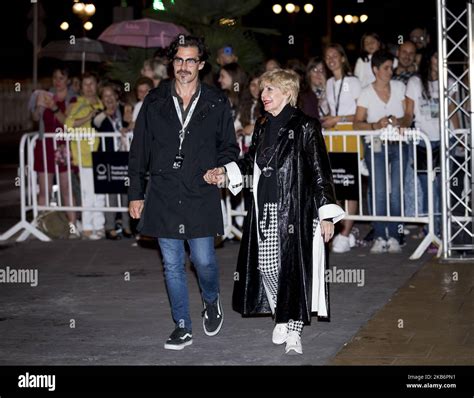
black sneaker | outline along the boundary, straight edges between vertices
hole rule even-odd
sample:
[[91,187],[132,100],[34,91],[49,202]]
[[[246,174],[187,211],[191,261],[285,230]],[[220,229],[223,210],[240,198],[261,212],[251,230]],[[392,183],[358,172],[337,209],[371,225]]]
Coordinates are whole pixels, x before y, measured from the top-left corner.
[[204,310],[202,311],[203,321],[203,326],[205,334],[209,336],[213,336],[217,334],[220,330],[223,322],[223,313],[220,301],[219,294],[214,303],[208,303],[204,302]]
[[192,332],[184,328],[176,327],[164,345],[164,349],[177,350],[182,350],[184,347],[192,344]]

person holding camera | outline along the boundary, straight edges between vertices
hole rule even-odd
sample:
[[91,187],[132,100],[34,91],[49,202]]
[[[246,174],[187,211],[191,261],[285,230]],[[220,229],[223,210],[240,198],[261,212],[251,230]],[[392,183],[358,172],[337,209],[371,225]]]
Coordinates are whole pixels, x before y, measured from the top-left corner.
[[[364,88],[359,96],[353,125],[355,130],[380,130],[385,129],[384,134],[398,131],[405,114],[405,85],[399,81],[392,80],[394,58],[392,54],[380,49],[373,54],[371,62],[373,72],[375,76],[375,81]],[[401,190],[408,150],[406,145],[399,145],[399,140],[384,140],[377,136],[365,144],[365,158],[370,174],[369,190],[375,189],[370,195],[375,195],[375,200],[369,199],[369,205],[373,203],[372,214],[380,216],[401,216]],[[370,253],[400,253],[401,249],[398,238],[399,232],[403,230],[403,224],[395,222],[384,222],[378,221],[373,223],[375,240]]]

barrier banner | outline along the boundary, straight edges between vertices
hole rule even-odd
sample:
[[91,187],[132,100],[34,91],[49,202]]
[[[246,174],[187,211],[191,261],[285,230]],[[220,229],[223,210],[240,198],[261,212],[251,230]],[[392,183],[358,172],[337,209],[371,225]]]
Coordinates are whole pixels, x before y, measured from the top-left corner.
[[357,153],[344,153],[330,152],[329,155],[333,176],[334,183],[336,194],[336,198],[339,200],[359,200],[359,184],[358,177],[359,161]]
[[127,193],[129,184],[128,175],[128,162],[129,152],[92,152],[93,167],[94,185],[96,194],[123,194]]

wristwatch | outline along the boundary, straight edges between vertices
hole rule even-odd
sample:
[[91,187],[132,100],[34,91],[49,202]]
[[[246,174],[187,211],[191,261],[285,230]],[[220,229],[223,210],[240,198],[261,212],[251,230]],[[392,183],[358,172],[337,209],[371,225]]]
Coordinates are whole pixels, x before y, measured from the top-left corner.
[[60,108],[59,107],[55,107],[57,108],[51,111],[54,113],[56,113],[60,111]]

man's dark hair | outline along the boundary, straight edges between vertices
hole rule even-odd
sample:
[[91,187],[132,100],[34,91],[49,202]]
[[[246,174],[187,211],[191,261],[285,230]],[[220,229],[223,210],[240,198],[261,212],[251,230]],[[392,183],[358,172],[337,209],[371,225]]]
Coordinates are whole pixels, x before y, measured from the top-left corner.
[[171,62],[178,51],[179,47],[197,47],[200,61],[206,61],[209,56],[209,52],[204,42],[204,39],[194,36],[189,35],[187,36],[181,34],[176,37],[176,39],[169,45],[168,56]]
[[371,60],[371,64],[372,68],[375,67],[380,68],[381,65],[387,61],[394,61],[394,55],[389,52],[385,50],[377,50],[373,55]]

